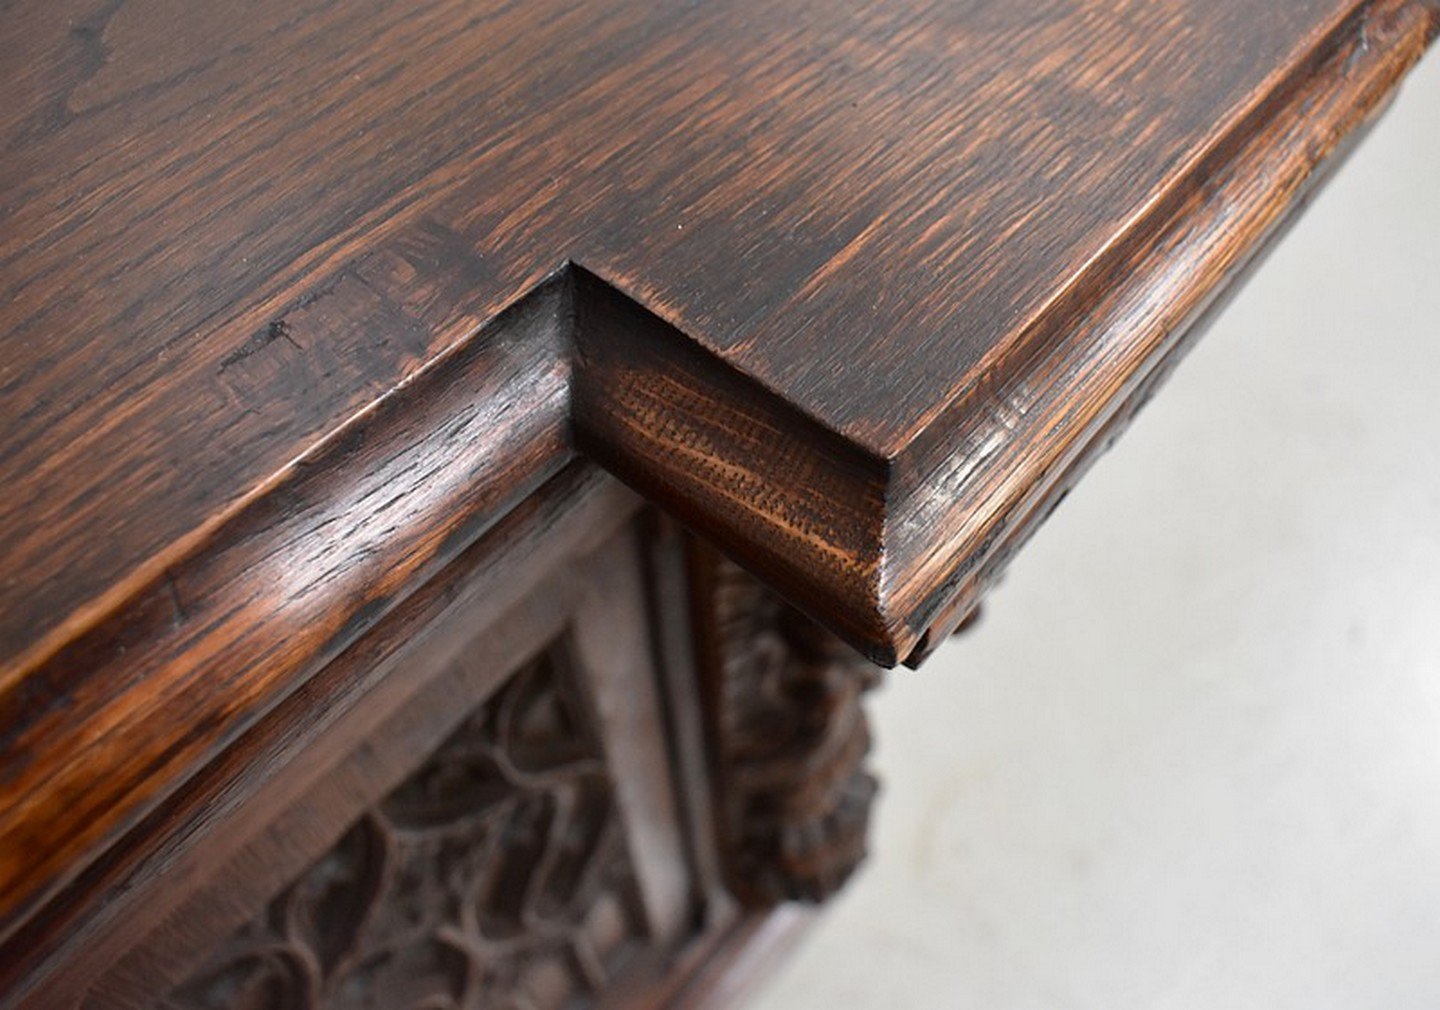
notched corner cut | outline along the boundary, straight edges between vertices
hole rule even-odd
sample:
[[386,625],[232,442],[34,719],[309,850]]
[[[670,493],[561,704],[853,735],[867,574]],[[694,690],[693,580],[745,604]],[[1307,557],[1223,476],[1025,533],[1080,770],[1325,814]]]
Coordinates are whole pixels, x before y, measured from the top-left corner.
[[585,267],[570,262],[567,267],[573,305],[571,419],[578,449],[705,537],[743,566],[760,573],[773,589],[876,661],[894,666],[898,652],[882,607],[883,528],[892,465],[813,419],[747,373],[657,315],[641,301]]

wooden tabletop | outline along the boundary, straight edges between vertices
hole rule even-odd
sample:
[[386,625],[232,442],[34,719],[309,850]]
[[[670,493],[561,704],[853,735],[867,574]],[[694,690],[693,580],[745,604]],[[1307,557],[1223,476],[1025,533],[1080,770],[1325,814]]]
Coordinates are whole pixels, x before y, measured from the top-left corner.
[[14,924],[96,848],[530,494],[588,457],[673,512],[878,661],[918,660],[966,613],[989,577],[1147,394],[1201,318],[1395,86],[1440,26],[1435,0],[722,0],[710,2],[394,0],[15,0],[0,33],[0,403],[0,925]]

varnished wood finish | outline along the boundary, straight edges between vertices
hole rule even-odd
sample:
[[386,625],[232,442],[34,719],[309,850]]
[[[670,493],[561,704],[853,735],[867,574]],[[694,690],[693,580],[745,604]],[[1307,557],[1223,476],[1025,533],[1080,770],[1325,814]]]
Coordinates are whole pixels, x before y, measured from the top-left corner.
[[[582,562],[635,513],[635,497],[591,467],[577,467],[550,482],[363,635],[114,844],[0,948],[0,995],[27,995],[26,1010],[74,1004],[103,969],[133,945],[147,917],[165,915],[194,883],[313,782],[313,777],[362,740],[377,735],[383,721],[459,653],[466,650],[485,684],[562,632],[588,584],[575,576]],[[37,871],[53,866],[34,852]]]
[[767,908],[786,901],[821,902],[839,890],[866,856],[869,815],[878,784],[865,767],[871,739],[861,698],[878,680],[879,670],[787,604],[738,567],[696,543],[691,550],[696,639],[713,731],[720,828],[730,890],[751,908]]
[[812,616],[884,664],[919,658],[969,610],[1002,561],[1143,398],[1203,311],[1233,281],[1424,50],[1440,23],[1434,0],[1041,0],[653,3],[283,0],[208,5],[149,0],[20,0],[5,7],[0,43],[0,397],[0,940],[45,927],[36,910],[105,869],[93,861],[207,764],[418,594],[432,578],[554,481],[599,479],[574,457],[587,454],[724,548]]
[[[607,1005],[594,997],[652,992],[660,999],[699,966],[678,970],[734,923],[734,903],[707,884],[704,867],[714,862],[712,835],[677,813],[681,797],[710,791],[705,767],[669,757],[701,751],[701,738],[666,695],[649,633],[654,624],[640,539],[619,525],[634,512],[612,483],[579,481],[550,493],[547,506],[570,505],[557,523],[542,508],[501,534],[503,569],[483,542],[395,612],[189,784],[160,822],[143,826],[118,846],[106,875],[68,896],[50,929],[5,947],[0,993],[25,1010],[60,1007],[411,1005],[424,994],[462,1006],[497,1005],[504,993],[542,1005]],[[514,580],[515,551],[538,536],[545,563]]]
[[[163,998],[161,1005],[176,1010],[270,1006],[271,1010],[312,1010],[362,998],[374,1006],[528,1006],[558,1010],[604,995],[649,944],[674,940],[650,921],[639,876],[645,868],[630,849],[616,794],[618,770],[610,767],[583,680],[570,660],[552,648],[514,673],[442,741],[439,748],[380,800],[343,828],[343,834]],[[306,833],[317,834],[314,809],[276,825],[279,855]],[[283,860],[273,850],[247,862],[270,874]],[[345,792],[344,783],[330,781],[326,793]],[[384,762],[370,758],[367,779]],[[160,985],[153,972],[147,984],[153,994]]]
[[[399,1005],[486,1007],[517,998],[521,1005],[674,1010],[739,1006],[814,916],[786,899],[824,897],[854,867],[865,821],[835,815],[846,778],[862,780],[865,730],[853,691],[875,671],[747,576],[651,514],[623,529],[635,503],[611,483],[581,469],[551,484],[382,621],[185,787],[158,818],[130,833],[99,870],[50,908],[45,925],[6,945],[0,968],[0,1004],[26,1010],[72,1007],[289,1007]],[[760,756],[755,744],[778,723],[745,703],[705,730],[693,719],[698,663],[736,695],[756,678],[797,702],[781,716],[791,732]],[[732,866],[764,886],[741,888],[752,909],[742,910],[716,877],[717,848]],[[742,835],[707,816],[738,784],[747,789]],[[672,584],[676,578],[696,583],[695,606]],[[511,580],[517,549],[536,562]],[[714,734],[709,761],[701,738]]]

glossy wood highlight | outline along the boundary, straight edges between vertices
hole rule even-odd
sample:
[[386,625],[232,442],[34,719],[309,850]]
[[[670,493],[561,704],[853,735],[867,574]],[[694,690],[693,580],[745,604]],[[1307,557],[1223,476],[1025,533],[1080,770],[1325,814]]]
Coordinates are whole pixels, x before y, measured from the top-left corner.
[[607,466],[881,664],[918,659],[970,609],[997,568],[1152,387],[1208,305],[1230,285],[1421,55],[1440,23],[1433,0],[1040,0],[654,3],[266,0],[236,6],[149,0],[18,0],[0,37],[0,333],[0,487],[0,937],[8,935],[118,837],[582,453]]

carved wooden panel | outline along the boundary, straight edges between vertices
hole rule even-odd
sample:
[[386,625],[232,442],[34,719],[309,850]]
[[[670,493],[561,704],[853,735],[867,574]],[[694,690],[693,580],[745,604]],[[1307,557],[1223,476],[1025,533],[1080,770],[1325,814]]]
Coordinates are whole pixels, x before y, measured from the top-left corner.
[[548,653],[520,670],[472,714],[415,772],[358,820],[333,847],[276,897],[164,1003],[170,1008],[229,1008],[410,1007],[431,1010],[474,1007],[538,1010],[586,1005],[645,943],[644,914],[595,720],[581,686],[563,661]]
[[741,568],[701,547],[697,562],[702,647],[711,669],[715,730],[729,881],[732,890],[750,906],[765,906],[788,900],[822,901],[840,888],[864,858],[870,808],[879,785],[863,765],[871,743],[861,695],[878,682],[879,668],[780,599]]

